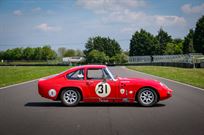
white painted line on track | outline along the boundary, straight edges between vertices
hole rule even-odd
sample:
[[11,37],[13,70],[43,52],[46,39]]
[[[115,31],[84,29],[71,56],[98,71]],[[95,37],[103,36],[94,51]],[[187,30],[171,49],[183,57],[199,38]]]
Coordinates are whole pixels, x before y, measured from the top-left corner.
[[184,83],[173,80],[161,77],[154,75],[153,75],[146,73],[138,71],[131,69],[128,68],[124,66],[121,67],[131,71],[137,72],[142,74],[147,75],[158,78],[166,80],[172,82],[183,85],[197,89],[204,91],[204,89],[194,86],[193,86],[189,84]]
[[[31,82],[37,81],[38,79],[30,80],[30,81],[22,82],[22,83],[13,84],[13,85],[5,86],[5,87],[2,87],[0,88],[1,91],[2,89],[6,89],[6,88],[14,87],[14,86],[23,85],[23,84],[31,83]],[[40,78],[39,78],[40,79]]]
[[42,77],[35,79],[23,82],[15,84],[9,85],[10,86],[0,87],[0,90],[8,88],[13,87],[20,85],[21,85],[33,82],[38,80],[42,78],[51,77],[49,76],[54,76],[55,74],[51,75],[43,77]]

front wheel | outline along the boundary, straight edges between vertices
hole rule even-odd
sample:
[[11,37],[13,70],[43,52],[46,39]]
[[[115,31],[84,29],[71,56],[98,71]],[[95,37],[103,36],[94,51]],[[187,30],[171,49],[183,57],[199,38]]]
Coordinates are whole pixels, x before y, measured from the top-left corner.
[[158,99],[158,97],[155,91],[156,90],[154,90],[151,88],[142,88],[139,92],[137,96],[137,101],[138,101],[140,105],[145,106],[147,107],[152,106],[157,103]]
[[65,89],[67,90],[63,90],[61,94],[61,99],[62,103],[66,106],[76,106],[80,101],[80,97],[81,99],[80,94],[77,90],[69,89]]

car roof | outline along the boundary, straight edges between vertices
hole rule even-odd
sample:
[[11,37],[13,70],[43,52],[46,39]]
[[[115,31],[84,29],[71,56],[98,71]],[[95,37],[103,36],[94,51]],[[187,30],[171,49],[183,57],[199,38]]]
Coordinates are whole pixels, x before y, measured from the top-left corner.
[[78,66],[71,68],[71,70],[75,70],[83,68],[106,68],[108,66],[104,65],[80,65],[82,66]]

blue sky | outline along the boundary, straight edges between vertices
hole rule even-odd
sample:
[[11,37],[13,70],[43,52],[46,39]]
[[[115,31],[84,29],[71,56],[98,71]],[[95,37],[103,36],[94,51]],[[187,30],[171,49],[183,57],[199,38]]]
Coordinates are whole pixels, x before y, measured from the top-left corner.
[[142,28],[155,35],[161,27],[166,31],[174,38],[183,38],[188,32],[190,28],[195,28],[195,26],[197,19],[204,15],[204,0],[0,0],[0,50],[17,47],[25,47],[29,46],[33,47],[48,44],[52,46],[55,50],[59,47],[63,47],[77,49],[84,49],[84,45],[89,37],[98,36],[104,36],[116,39],[124,50],[129,49],[129,40],[134,32]]

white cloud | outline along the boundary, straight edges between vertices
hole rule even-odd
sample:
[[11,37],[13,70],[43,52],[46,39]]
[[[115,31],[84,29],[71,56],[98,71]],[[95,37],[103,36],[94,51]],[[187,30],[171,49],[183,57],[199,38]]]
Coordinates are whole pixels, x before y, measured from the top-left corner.
[[40,24],[34,27],[37,29],[45,32],[53,31],[52,32],[60,31],[62,29],[59,27],[55,26],[51,26],[46,23],[41,23],[43,24]]
[[186,20],[182,17],[177,16],[173,16],[157,15],[149,15],[142,12],[134,12],[127,10],[123,10],[125,11],[117,12],[112,12],[107,16],[102,19],[106,22],[116,22],[125,23],[141,25],[143,26],[148,25],[168,26],[172,26],[174,25],[181,26],[186,24]]
[[33,12],[38,12],[42,10],[40,7],[35,7],[37,8],[33,8],[32,11]]
[[115,12],[111,12],[107,17],[106,15],[107,21],[116,22],[131,23],[142,20],[145,18],[146,18],[147,15],[145,13],[141,12],[133,12],[127,9],[125,10]]
[[201,4],[196,6],[192,6],[191,4],[186,4],[181,7],[181,9],[184,13],[189,14],[193,14],[200,13],[204,12],[204,3]]
[[169,26],[173,25],[182,26],[186,24],[186,20],[182,17],[176,16],[165,16],[157,15],[155,16],[154,17],[155,21],[157,25],[162,26]]
[[112,11],[120,11],[126,9],[139,7],[143,7],[147,5],[146,4],[144,0],[77,0],[77,4],[87,9],[91,10],[95,13],[106,13]]
[[20,10],[17,10],[13,11],[13,13],[15,16],[19,16],[23,15],[23,12]]
[[[113,23],[111,22],[118,23],[126,23],[129,25],[135,25],[143,27],[146,26],[150,26],[154,25],[159,26],[181,26],[186,24],[186,20],[182,17],[170,15],[151,15],[144,13],[146,12],[141,12],[135,11],[136,8],[143,7],[147,5],[144,0],[78,0],[77,3],[79,5],[94,12],[94,13],[102,15],[102,20],[106,23]],[[125,29],[121,31],[128,31],[128,29]]]

